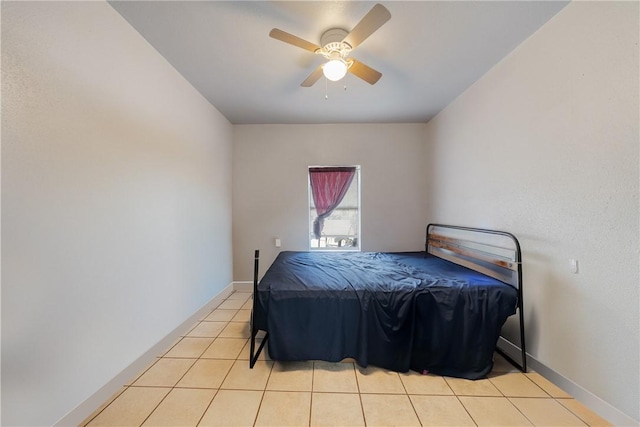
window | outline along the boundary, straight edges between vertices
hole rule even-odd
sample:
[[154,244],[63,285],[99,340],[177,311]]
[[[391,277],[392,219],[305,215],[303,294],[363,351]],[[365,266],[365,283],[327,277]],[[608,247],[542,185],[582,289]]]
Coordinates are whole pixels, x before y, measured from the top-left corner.
[[326,250],[331,251],[360,250],[360,166],[326,166],[320,167],[314,166],[309,168],[308,180],[309,196],[309,246],[311,250]]

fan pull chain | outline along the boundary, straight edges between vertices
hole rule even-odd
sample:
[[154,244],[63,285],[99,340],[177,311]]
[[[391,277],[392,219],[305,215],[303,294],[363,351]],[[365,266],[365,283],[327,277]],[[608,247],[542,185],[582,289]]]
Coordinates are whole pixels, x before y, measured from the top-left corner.
[[[327,100],[329,99],[328,94],[328,79],[325,78],[325,100]],[[347,84],[343,85],[343,90],[346,91],[347,91]]]

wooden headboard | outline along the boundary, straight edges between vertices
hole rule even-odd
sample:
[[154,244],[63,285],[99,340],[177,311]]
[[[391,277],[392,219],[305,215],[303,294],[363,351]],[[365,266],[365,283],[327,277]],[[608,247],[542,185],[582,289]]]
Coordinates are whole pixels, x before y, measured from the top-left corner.
[[524,329],[522,278],[522,262],[520,245],[516,237],[511,233],[493,230],[431,223],[427,226],[425,249],[428,253],[479,272],[508,284],[516,288],[518,293],[517,316],[519,336],[508,338],[503,335],[499,338],[497,351],[526,373],[526,357]]

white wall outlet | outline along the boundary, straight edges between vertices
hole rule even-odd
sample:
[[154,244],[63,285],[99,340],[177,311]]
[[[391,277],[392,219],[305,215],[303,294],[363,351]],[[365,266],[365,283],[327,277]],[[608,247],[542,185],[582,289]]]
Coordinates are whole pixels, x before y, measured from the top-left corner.
[[279,238],[275,238],[275,247],[281,247],[281,239]]
[[578,272],[578,260],[576,259],[570,259],[569,262],[569,266],[571,273],[577,274]]

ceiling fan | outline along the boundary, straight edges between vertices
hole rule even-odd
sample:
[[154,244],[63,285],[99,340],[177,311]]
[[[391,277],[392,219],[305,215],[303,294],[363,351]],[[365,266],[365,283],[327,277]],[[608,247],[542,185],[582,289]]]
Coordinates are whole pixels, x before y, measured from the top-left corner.
[[339,28],[332,28],[322,34],[319,46],[276,28],[272,29],[268,35],[273,38],[323,56],[329,61],[319,66],[300,84],[304,87],[310,87],[323,76],[332,81],[337,81],[343,78],[348,72],[373,85],[379,80],[382,74],[359,61],[348,57],[353,50],[391,18],[390,12],[380,4],[376,4],[360,21],[350,32]]

